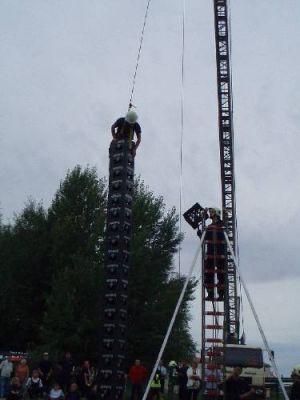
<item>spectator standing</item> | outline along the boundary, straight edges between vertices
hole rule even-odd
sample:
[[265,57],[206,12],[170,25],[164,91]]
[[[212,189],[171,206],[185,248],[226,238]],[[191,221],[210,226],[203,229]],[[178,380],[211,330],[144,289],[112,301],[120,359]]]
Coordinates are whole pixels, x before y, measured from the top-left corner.
[[62,379],[63,385],[65,388],[69,388],[73,377],[74,377],[75,365],[75,364],[72,359],[71,353],[68,351],[66,352],[65,352],[63,360],[61,361],[62,373]]
[[37,369],[33,369],[31,376],[27,381],[26,385],[26,389],[30,399],[36,399],[40,397],[42,397],[43,391],[43,386],[41,378],[39,377],[39,373]]
[[9,357],[6,357],[0,364],[0,397],[6,397],[8,393],[10,380],[13,370],[13,365]]
[[128,376],[132,386],[131,395],[131,400],[139,400],[142,398],[143,392],[143,387],[148,374],[147,369],[143,366],[141,364],[140,360],[135,360],[134,365],[130,368]]
[[300,400],[300,365],[296,365],[293,369],[292,371],[291,378],[293,379],[293,383],[291,387],[290,398],[290,400]]
[[51,384],[51,382],[53,371],[53,365],[51,361],[49,359],[49,354],[46,352],[44,352],[38,368],[39,374],[42,380],[43,385],[46,392],[48,392]]
[[157,369],[160,375],[161,392],[162,394],[164,393],[165,385],[165,379],[167,375],[167,370],[165,366],[164,367],[163,362],[164,361],[160,360],[159,365]]
[[29,368],[27,364],[27,361],[24,357],[19,363],[16,368],[15,375],[19,380],[22,388],[25,388],[26,383],[28,378],[29,378]]
[[52,388],[49,393],[49,399],[52,400],[63,400],[64,398],[64,394],[59,383],[54,383],[53,387]]
[[179,363],[177,370],[178,375],[179,395],[179,400],[187,400],[187,381],[188,383],[187,371],[189,367],[185,361],[183,361]]
[[174,389],[175,385],[177,385],[178,381],[177,367],[178,367],[176,362],[175,360],[171,360],[168,365],[168,399],[172,400],[174,398],[174,394],[175,390]]
[[10,389],[8,394],[6,398],[6,400],[22,400],[23,398],[22,387],[20,381],[18,377],[13,377],[10,383]]
[[152,381],[150,385],[149,398],[149,400],[158,400],[160,399],[161,385],[161,380],[160,382],[161,377],[160,372],[157,370]]
[[90,362],[87,360],[85,360],[82,367],[80,375],[80,386],[81,394],[85,397],[87,397],[88,393],[90,390],[94,381],[94,372],[90,365]]
[[242,372],[242,366],[235,366],[231,375],[226,381],[225,385],[226,395],[226,399],[229,400],[241,400],[249,398],[255,395],[255,390],[249,387],[251,386],[242,378],[240,376]]
[[197,362],[192,362],[191,367],[188,368],[187,373],[187,379],[188,377],[187,386],[188,400],[197,400],[198,395],[201,387],[201,372],[200,368],[198,368]]

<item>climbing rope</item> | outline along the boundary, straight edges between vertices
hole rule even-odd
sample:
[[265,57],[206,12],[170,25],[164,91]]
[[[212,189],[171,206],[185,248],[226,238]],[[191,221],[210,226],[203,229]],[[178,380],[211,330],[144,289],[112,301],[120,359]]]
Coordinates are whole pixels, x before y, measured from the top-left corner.
[[289,400],[287,393],[281,378],[281,375],[277,366],[272,352],[270,348],[266,337],[259,319],[255,309],[249,292],[240,271],[237,258],[236,258],[232,247],[227,234],[225,231],[225,238],[232,257],[236,267],[236,271],[237,271],[244,290],[257,325],[263,341],[265,347],[268,353],[268,355],[275,373],[280,385],[282,392],[284,396],[285,400]]
[[171,320],[169,325],[163,342],[156,361],[151,374],[145,391],[142,400],[146,400],[149,392],[151,383],[157,370],[159,362],[160,361],[168,341],[171,332],[177,315],[182,302],[189,282],[196,263],[200,254],[205,236],[205,230],[202,234],[198,247],[195,254],[183,287],[180,296],[178,300]]
[[144,19],[143,25],[141,33],[140,41],[137,58],[135,69],[132,82],[132,86],[130,98],[129,103],[129,110],[132,106],[133,94],[134,94],[136,79],[138,69],[139,65],[140,58],[142,47],[144,36],[145,29],[148,15],[149,8],[151,1],[152,0],[148,0],[145,14]]
[[[185,0],[183,0],[182,5],[182,42],[181,65],[181,119],[180,142],[180,173],[179,208],[179,228],[180,236],[182,233],[182,202],[183,180],[183,147],[184,125],[184,79],[185,73],[184,75],[185,57]],[[179,245],[178,261],[178,265],[179,275],[181,274],[181,248]]]

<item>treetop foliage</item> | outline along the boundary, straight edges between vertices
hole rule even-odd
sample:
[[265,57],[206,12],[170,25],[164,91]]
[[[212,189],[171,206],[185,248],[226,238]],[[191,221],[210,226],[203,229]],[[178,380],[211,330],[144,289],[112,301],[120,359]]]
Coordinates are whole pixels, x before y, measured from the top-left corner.
[[[48,350],[54,357],[66,350],[72,351],[75,358],[96,360],[100,343],[99,334],[101,327],[102,286],[107,189],[107,181],[98,177],[95,168],[76,166],[61,183],[48,210],[31,199],[11,225],[6,225],[0,220],[0,271],[3,283],[0,287],[0,310],[1,320],[0,341],[3,350],[37,351]],[[178,216],[174,207],[167,211],[162,196],[156,196],[141,180],[136,180],[133,210],[132,254],[129,277],[128,364],[137,357],[151,364],[159,350],[185,279],[174,272],[173,258],[183,238],[178,231]],[[191,281],[172,334],[166,353],[166,358],[186,358],[195,354],[195,344],[191,337],[188,324],[190,319],[189,306],[197,281]]]

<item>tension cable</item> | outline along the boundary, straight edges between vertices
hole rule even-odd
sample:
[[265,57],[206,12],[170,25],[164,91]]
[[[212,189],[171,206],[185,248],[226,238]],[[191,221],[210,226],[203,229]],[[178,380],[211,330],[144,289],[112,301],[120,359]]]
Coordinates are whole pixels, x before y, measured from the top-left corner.
[[[182,202],[183,180],[183,147],[184,125],[184,79],[185,75],[184,71],[185,61],[185,0],[183,0],[182,23],[182,43],[181,66],[181,120],[180,143],[180,173],[179,208],[179,230],[180,236],[182,233]],[[178,265],[179,277],[181,273],[181,247],[179,243],[178,261]]]
[[274,371],[277,378],[279,382],[285,400],[289,400],[288,396],[281,377],[279,370],[275,361],[274,356],[269,346],[268,342],[257,314],[249,292],[247,288],[246,284],[241,274],[237,258],[236,258],[231,244],[228,237],[227,233],[225,231],[225,238],[233,260],[241,282],[243,287],[251,309],[256,322],[264,344],[266,349]]

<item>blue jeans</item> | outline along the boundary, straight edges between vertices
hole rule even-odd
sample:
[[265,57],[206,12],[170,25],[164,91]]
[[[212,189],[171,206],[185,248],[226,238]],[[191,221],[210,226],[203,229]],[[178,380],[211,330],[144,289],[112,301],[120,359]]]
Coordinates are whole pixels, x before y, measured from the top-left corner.
[[9,384],[10,378],[6,377],[0,377],[0,397],[6,397],[8,393]]

